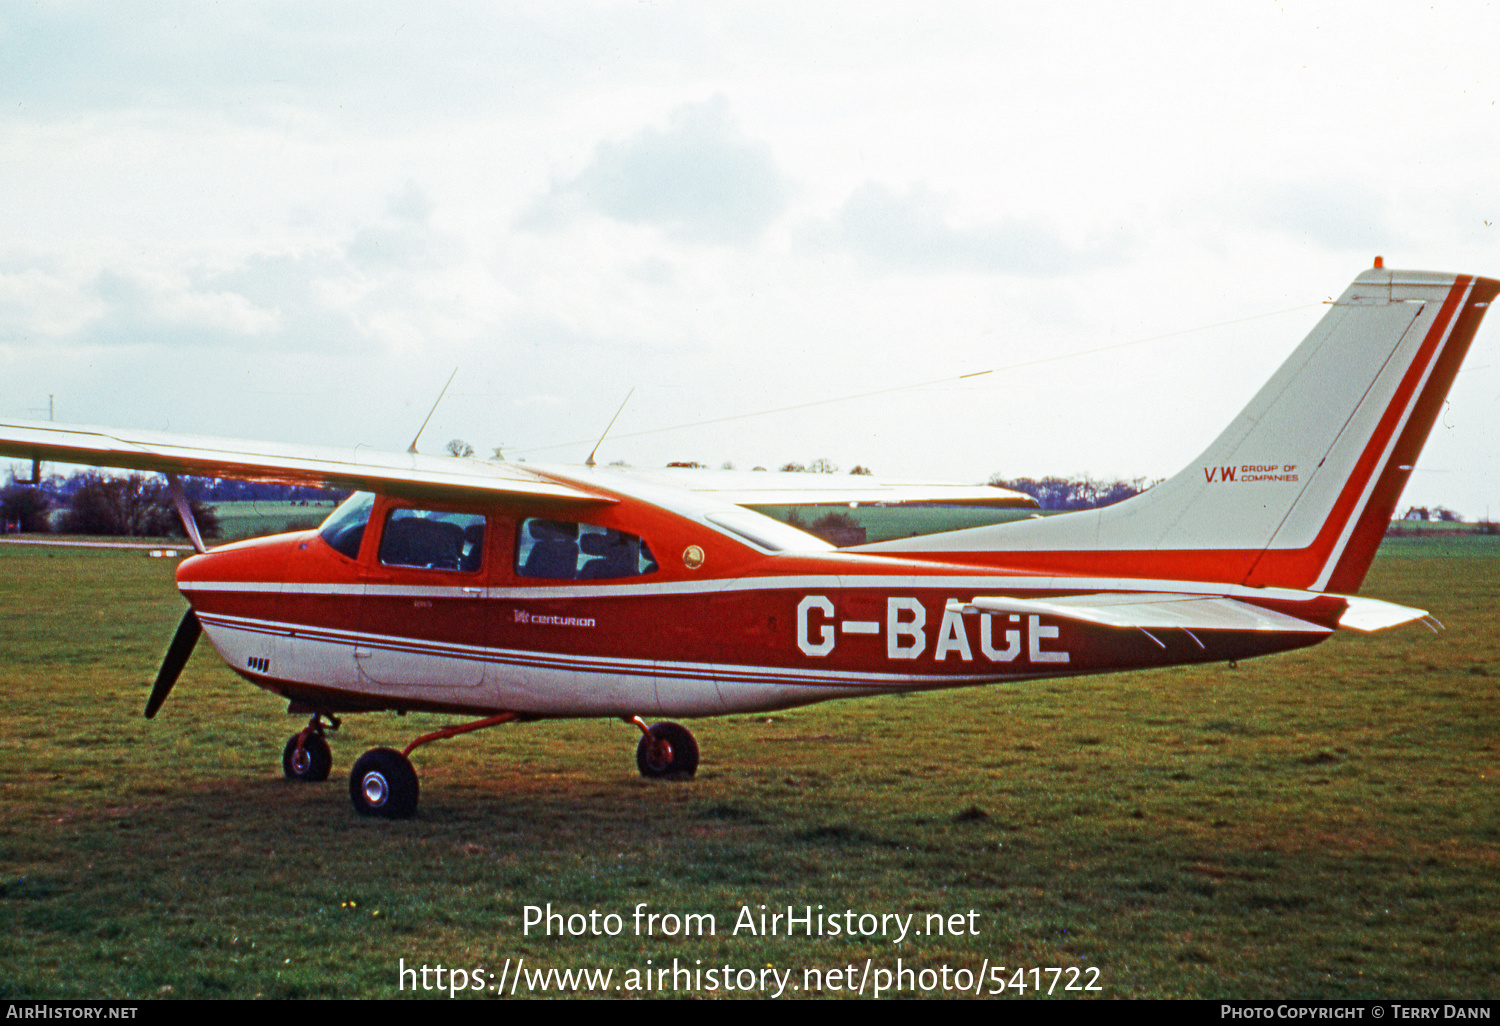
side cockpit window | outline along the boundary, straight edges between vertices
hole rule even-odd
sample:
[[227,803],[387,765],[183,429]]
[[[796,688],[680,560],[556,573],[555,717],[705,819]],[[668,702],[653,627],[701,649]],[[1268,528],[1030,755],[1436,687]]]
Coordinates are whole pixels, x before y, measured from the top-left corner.
[[379,560],[382,565],[415,568],[475,572],[481,568],[486,519],[483,515],[411,509],[394,509],[387,517],[380,544]]
[[518,534],[516,573],[523,577],[572,580],[593,580],[614,579],[648,574],[657,570],[657,563],[645,541],[634,535],[594,525],[529,518],[521,522]]
[[348,497],[327,519],[319,530],[319,536],[334,549],[350,559],[357,559],[365,530],[372,512],[375,498],[374,493],[356,492]]

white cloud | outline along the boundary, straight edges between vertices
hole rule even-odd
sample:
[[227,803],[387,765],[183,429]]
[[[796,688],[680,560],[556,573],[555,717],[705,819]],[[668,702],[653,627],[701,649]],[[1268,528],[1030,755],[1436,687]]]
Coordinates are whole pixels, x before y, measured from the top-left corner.
[[28,337],[34,336],[43,340],[78,332],[90,321],[103,316],[106,309],[96,296],[91,295],[77,279],[52,268],[31,267],[9,272],[0,272],[0,345],[24,345]]
[[74,335],[76,341],[91,345],[122,346],[238,345],[273,333],[281,322],[277,310],[258,307],[237,292],[199,288],[184,275],[154,273],[138,268],[103,269],[94,279],[88,289],[98,304],[98,315]]
[[405,270],[412,271],[424,266],[432,267],[448,265],[460,261],[461,241],[435,229],[431,222],[435,204],[414,181],[408,181],[400,192],[393,196],[387,204],[385,217],[360,229],[344,248],[346,256],[356,266],[372,272]]
[[705,103],[683,105],[673,112],[665,129],[648,127],[623,142],[601,142],[588,165],[576,176],[553,187],[553,192],[528,213],[522,225],[539,229],[557,223],[561,210],[582,205],[624,223],[656,226],[675,237],[691,241],[736,245],[754,241],[785,210],[789,191],[765,145],[746,139],[732,118],[726,98],[719,96]]
[[1331,250],[1352,250],[1372,253],[1391,248],[1402,239],[1389,224],[1387,200],[1364,185],[1315,179],[1270,183],[1247,198],[1245,212],[1252,223],[1303,238]]
[[940,198],[925,186],[915,185],[899,196],[880,183],[867,182],[853,192],[831,219],[809,222],[800,233],[804,242],[815,249],[844,249],[875,268],[924,272],[973,271],[1042,276],[1080,271],[1120,257],[1120,240],[1107,247],[1080,247],[1070,244],[1050,223],[1038,218],[1012,218],[964,226],[951,223]]

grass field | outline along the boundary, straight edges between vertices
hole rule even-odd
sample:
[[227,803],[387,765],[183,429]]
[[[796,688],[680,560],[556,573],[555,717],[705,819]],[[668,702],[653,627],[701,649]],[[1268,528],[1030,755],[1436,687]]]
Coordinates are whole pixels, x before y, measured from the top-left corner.
[[[1098,967],[1099,997],[1494,997],[1500,989],[1500,749],[1500,538],[1390,541],[1367,580],[1365,593],[1431,609],[1448,627],[1437,636],[1416,625],[1368,637],[1342,633],[1316,649],[1241,664],[829,704],[779,715],[698,721],[703,767],[692,783],[645,782],[634,772],[634,730],[593,720],[504,727],[420,749],[422,809],[411,822],[362,821],[350,811],[345,778],[354,756],[376,743],[400,746],[445,717],[352,716],[334,736],[335,776],[325,785],[291,785],[280,778],[280,748],[302,720],[229,673],[203,645],[156,721],[140,717],[152,674],[184,605],[171,584],[172,562],[112,551],[0,547],[0,685],[8,707],[0,733],[0,995],[7,997],[399,997],[397,964],[540,968],[633,970],[670,965],[792,970],[793,995],[805,969],[910,967],[963,969],[1035,967]],[[730,933],[741,905],[881,913],[975,915],[976,936],[770,938]],[[555,911],[621,913],[625,930],[616,938],[523,936],[523,907],[551,903]],[[715,937],[634,937],[629,913],[643,901],[651,912],[714,913]]]
[[285,502],[251,501],[214,503],[213,509],[221,524],[221,536],[220,543],[318,526],[337,504],[332,501],[314,505],[304,505]]

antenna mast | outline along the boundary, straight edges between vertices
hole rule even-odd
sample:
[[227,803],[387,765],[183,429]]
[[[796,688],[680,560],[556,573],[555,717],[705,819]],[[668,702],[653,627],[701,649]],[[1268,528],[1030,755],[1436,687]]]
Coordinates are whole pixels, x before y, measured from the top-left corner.
[[585,466],[594,467],[596,464],[594,457],[599,447],[633,394],[634,387],[628,393],[621,405],[614,416],[606,427],[604,432],[585,461]]
[[459,368],[455,367],[447,382],[444,386],[433,406],[407,450],[411,454],[417,454],[417,442],[447,391]]

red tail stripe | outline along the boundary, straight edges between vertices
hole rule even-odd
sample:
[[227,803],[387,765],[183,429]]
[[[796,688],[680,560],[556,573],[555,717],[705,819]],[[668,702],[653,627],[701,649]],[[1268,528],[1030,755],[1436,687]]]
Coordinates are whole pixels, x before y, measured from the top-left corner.
[[1316,538],[1297,561],[1295,585],[1288,582],[1284,575],[1291,567],[1276,565],[1272,574],[1263,573],[1259,561],[1242,583],[1254,585],[1274,583],[1286,586],[1305,588],[1313,584],[1333,554],[1334,547],[1357,508],[1371,478],[1381,467],[1381,457],[1402,418],[1406,413],[1413,395],[1438,349],[1463,295],[1472,280],[1471,276],[1461,276],[1455,280],[1438,314],[1364,448]]
[[1500,290],[1500,282],[1480,278],[1473,280],[1473,287],[1421,393],[1417,398],[1359,521],[1341,552],[1334,554],[1338,561],[1326,584],[1326,590],[1351,594],[1357,591],[1374,556],[1411,472],[1400,468],[1415,463],[1440,412],[1483,316],[1484,309],[1474,304],[1487,304]]

